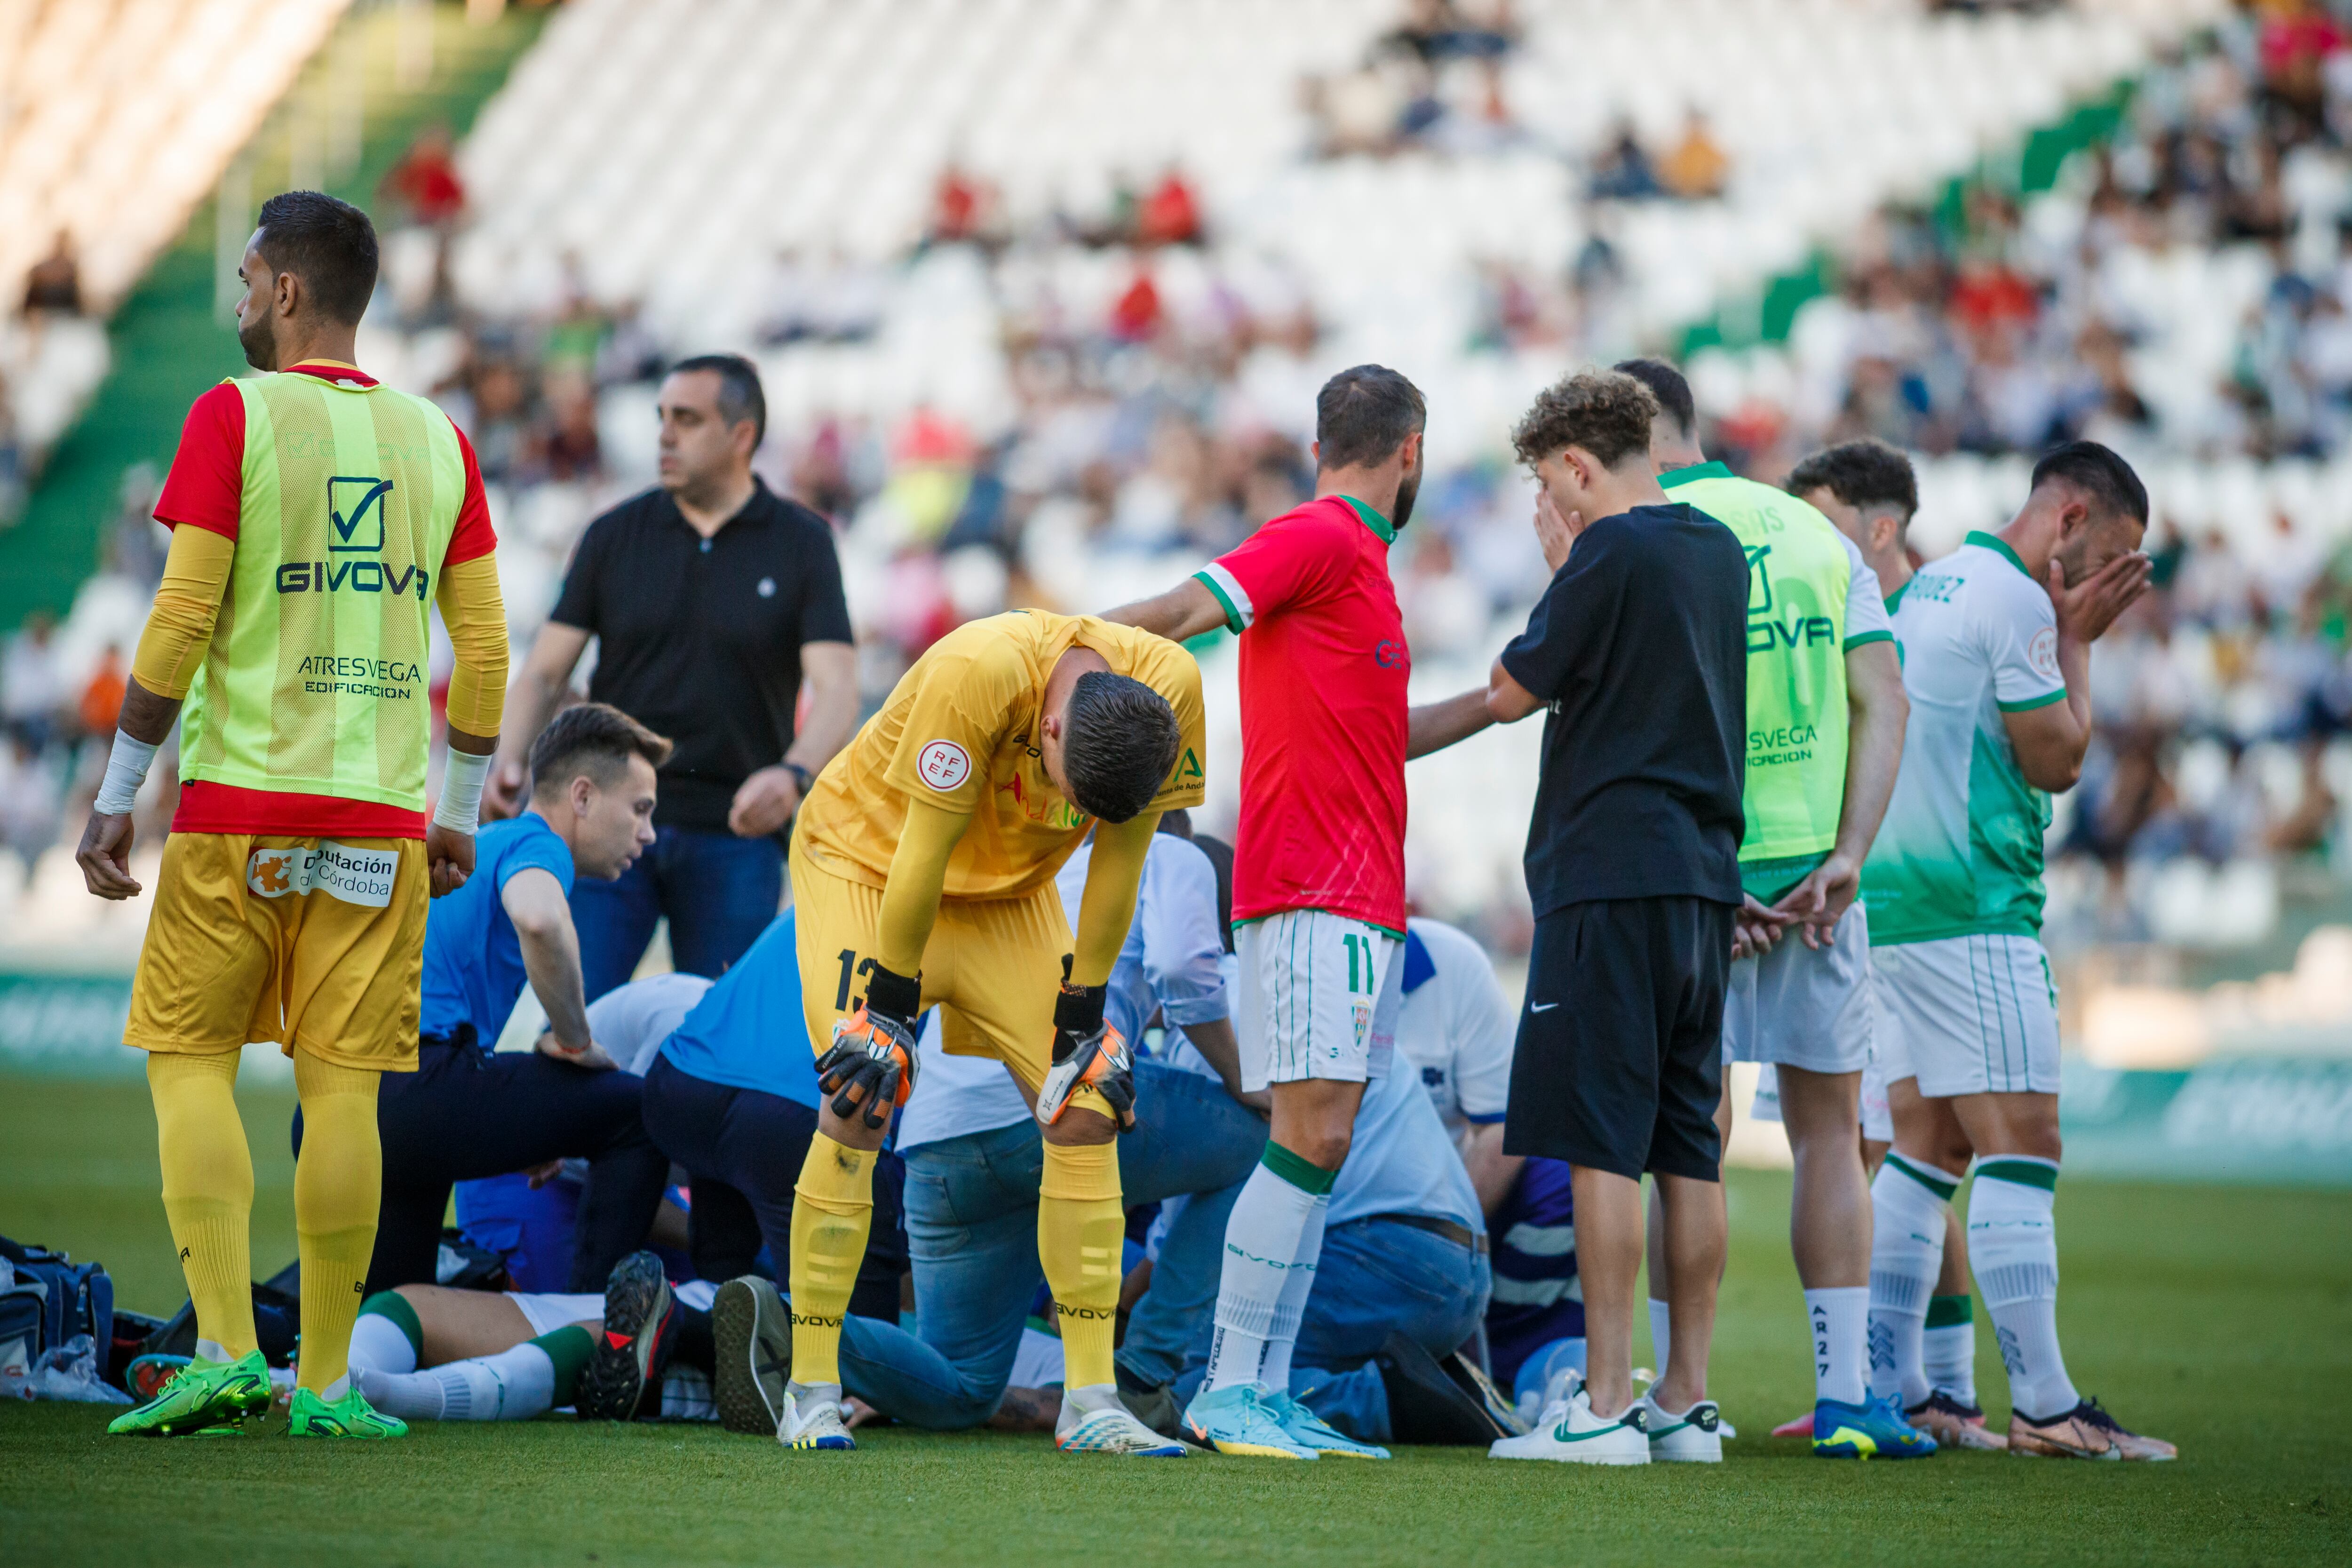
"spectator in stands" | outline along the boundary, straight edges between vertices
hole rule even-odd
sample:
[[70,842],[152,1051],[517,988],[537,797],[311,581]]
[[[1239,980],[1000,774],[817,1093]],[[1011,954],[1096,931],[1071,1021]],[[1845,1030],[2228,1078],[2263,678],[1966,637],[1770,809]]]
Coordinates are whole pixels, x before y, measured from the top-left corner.
[[1686,117],[1681,140],[1660,165],[1659,175],[1667,191],[1683,200],[1709,200],[1722,195],[1729,171],[1729,158],[1712,135],[1705,115],[1694,108]]
[[0,720],[5,720],[8,731],[37,752],[46,747],[64,706],[65,685],[54,637],[55,620],[47,612],[37,610],[28,615],[16,634],[8,639],[5,658],[0,660]]
[[1139,205],[1137,216],[1137,240],[1143,245],[1197,245],[1202,241],[1202,225],[1197,196],[1179,168],[1171,165]]
[[1594,200],[1644,200],[1659,195],[1663,189],[1646,152],[1643,149],[1631,121],[1622,121],[1608,147],[1592,162],[1589,190]]
[[113,726],[126,691],[127,672],[119,644],[109,644],[82,688],[75,710],[81,731],[89,736],[105,736]]
[[456,164],[451,132],[446,125],[436,124],[424,131],[379,184],[379,195],[403,205],[411,222],[439,230],[454,229],[464,216],[468,196]]
[[77,317],[84,311],[77,251],[69,230],[59,228],[50,252],[28,271],[23,306],[26,314],[50,313]]
[[[707,355],[680,362],[661,384],[660,484],[592,522],[512,690],[509,737],[531,735],[562,698],[590,637],[600,639],[590,694],[675,735],[678,747],[665,767],[655,847],[612,883],[583,882],[572,895],[590,999],[629,979],[665,915],[676,968],[715,978],[748,949],[776,913],[782,896],[782,837],[814,776],[848,738],[857,718],[855,649],[831,529],[822,517],[772,492],[751,468],[765,430],[765,403],[756,369],[738,355]],[[487,811],[508,816],[520,808],[528,775],[518,741],[502,745],[485,798]],[[809,689],[805,720],[794,719],[804,676]]]

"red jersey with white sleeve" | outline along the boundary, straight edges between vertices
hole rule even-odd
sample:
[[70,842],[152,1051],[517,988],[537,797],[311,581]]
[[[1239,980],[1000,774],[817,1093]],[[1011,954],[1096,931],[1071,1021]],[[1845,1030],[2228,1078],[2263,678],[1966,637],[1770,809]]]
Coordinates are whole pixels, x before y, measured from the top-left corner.
[[1404,935],[1405,763],[1410,658],[1387,555],[1396,531],[1382,515],[1351,497],[1318,498],[1265,523],[1247,540],[1195,575],[1219,600],[1240,643],[1239,681],[1243,731],[1242,802],[1235,853],[1233,917],[1236,924],[1288,910],[1318,910]]

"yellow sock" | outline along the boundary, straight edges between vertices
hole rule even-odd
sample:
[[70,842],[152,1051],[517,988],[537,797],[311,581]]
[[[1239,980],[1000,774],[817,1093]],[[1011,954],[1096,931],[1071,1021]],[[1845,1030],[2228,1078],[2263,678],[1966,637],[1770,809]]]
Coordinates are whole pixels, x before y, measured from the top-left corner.
[[1045,1146],[1038,1222],[1039,1258],[1055,1300],[1066,1363],[1065,1388],[1073,1389],[1113,1383],[1114,1331],[1122,1278],[1125,1224],[1116,1142],[1072,1146],[1048,1142]]
[[306,1131],[295,1174],[295,1205],[301,1285],[301,1323],[297,1384],[332,1400],[345,1392],[351,1331],[362,1301],[375,1238],[381,1194],[382,1160],[376,1117],[379,1072],[327,1064],[298,1049],[293,1061]]
[[237,1359],[257,1348],[252,1307],[248,1222],[255,1184],[250,1156],[233,1094],[241,1052],[201,1055],[150,1051],[146,1067],[156,1114],[164,1207],[195,1311],[198,1339],[217,1345],[227,1359]]
[[820,1132],[813,1137],[795,1191],[789,1270],[793,1382],[839,1384],[838,1349],[843,1321],[863,1259],[871,1223],[873,1152],[845,1147]]

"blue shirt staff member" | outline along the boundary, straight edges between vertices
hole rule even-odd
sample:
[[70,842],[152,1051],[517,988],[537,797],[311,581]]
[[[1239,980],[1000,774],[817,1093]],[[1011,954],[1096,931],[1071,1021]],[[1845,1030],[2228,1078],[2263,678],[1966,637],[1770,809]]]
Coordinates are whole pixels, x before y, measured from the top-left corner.
[[[578,1212],[570,1289],[602,1289],[614,1264],[641,1246],[659,1204],[668,1163],[646,1136],[640,1119],[641,1079],[617,1068],[591,1035],[568,897],[577,875],[609,880],[622,874],[652,840],[656,773],[671,744],[618,710],[592,702],[565,710],[530,745],[533,794],[524,815],[481,830],[472,878],[431,906],[424,946],[418,1071],[384,1074],[377,1109],[383,1152],[383,1198],[366,1293],[435,1280],[440,1230],[453,1184],[579,1156],[590,1162],[589,1181]],[[551,1021],[535,1051],[494,1054],[490,1048],[528,982]],[[298,1112],[292,1136],[299,1154],[304,1127]]]
[[[627,981],[665,915],[677,969],[714,978],[744,954],[776,914],[782,899],[783,833],[815,775],[849,738],[857,718],[855,648],[831,528],[816,512],[772,494],[751,470],[764,433],[766,405],[755,368],[739,355],[688,358],[672,369],[660,389],[659,486],[597,518],[582,538],[561,594],[509,693],[509,735],[530,735],[562,700],[591,637],[599,642],[589,693],[676,739],[676,752],[663,768],[653,850],[615,881],[583,883],[572,896],[589,1000]],[[520,809],[526,761],[519,742],[501,749],[483,799],[488,818]],[[804,679],[806,716],[794,719]]]

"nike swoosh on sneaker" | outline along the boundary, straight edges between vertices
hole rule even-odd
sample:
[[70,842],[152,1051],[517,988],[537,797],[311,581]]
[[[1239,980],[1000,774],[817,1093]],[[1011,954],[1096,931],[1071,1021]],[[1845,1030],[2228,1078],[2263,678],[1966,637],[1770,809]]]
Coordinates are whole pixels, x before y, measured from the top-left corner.
[[1556,1003],[1536,1004],[1530,1003],[1528,1010],[1532,1013],[1544,1013],[1557,1008],[1561,1004]]

